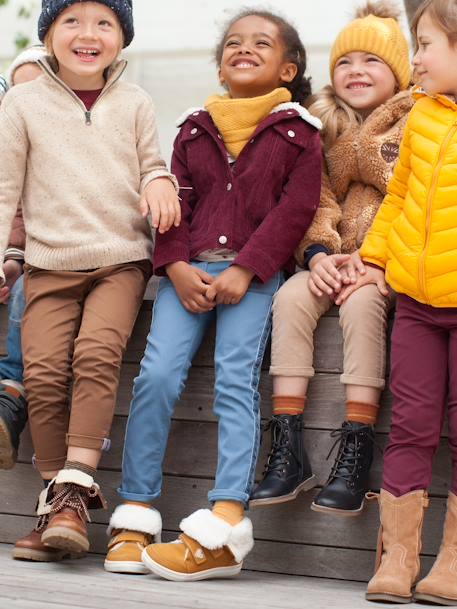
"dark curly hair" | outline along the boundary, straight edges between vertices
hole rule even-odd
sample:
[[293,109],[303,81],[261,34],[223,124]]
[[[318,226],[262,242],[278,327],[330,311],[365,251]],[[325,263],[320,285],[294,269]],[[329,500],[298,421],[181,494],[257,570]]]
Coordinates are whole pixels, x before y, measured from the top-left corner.
[[217,66],[220,67],[225,43],[229,30],[235,22],[246,17],[253,16],[264,18],[277,26],[285,48],[285,59],[289,62],[294,63],[297,67],[297,73],[292,82],[283,84],[291,93],[293,101],[303,104],[311,93],[311,78],[305,77],[305,73],[307,66],[307,58],[305,49],[296,28],[284,18],[279,15],[263,9],[247,8],[242,10],[232,17],[224,26],[221,37],[214,51],[214,56]]

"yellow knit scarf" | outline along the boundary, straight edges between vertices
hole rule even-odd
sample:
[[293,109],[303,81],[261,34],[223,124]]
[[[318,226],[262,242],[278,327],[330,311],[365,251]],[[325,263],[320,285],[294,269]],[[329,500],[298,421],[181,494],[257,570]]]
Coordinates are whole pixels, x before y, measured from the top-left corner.
[[261,121],[268,116],[276,105],[291,101],[291,92],[282,86],[265,95],[251,98],[231,98],[227,95],[213,95],[208,98],[205,105],[221,135],[228,151],[232,157],[236,159]]

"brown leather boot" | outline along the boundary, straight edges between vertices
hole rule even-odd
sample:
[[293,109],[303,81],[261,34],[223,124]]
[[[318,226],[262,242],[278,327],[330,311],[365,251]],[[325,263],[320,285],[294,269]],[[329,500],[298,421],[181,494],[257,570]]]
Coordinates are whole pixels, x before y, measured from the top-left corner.
[[429,574],[417,584],[415,595],[415,600],[427,601],[441,605],[453,606],[457,605],[457,496],[452,493],[449,493],[445,523],[442,542],[438,556]]
[[89,549],[89,542],[86,523],[90,522],[89,509],[106,508],[106,502],[101,494],[100,489],[91,476],[77,470],[68,469],[60,471],[54,482],[54,496],[50,505],[50,518],[49,523],[42,535],[41,539],[44,544],[53,548],[76,553],[86,553]]
[[[412,599],[412,588],[417,580],[420,570],[419,554],[421,547],[421,534],[425,508],[429,506],[426,490],[413,491],[398,498],[382,489],[378,498],[380,509],[381,526],[378,544],[375,574],[368,584],[366,599],[372,601],[384,601],[400,603],[409,603]],[[367,498],[373,498],[372,494]]]
[[62,550],[58,550],[44,545],[41,539],[42,534],[46,528],[49,521],[49,515],[39,516],[37,524],[33,530],[26,536],[16,541],[12,554],[14,559],[35,561],[42,562],[54,562],[63,560],[64,558],[71,557],[69,553]]

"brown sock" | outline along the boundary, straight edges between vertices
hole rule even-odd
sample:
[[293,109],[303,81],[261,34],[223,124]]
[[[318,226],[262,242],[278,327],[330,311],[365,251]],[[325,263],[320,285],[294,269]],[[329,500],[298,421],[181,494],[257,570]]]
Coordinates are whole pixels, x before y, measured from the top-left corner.
[[374,425],[377,421],[379,409],[379,405],[355,401],[346,401],[346,418],[348,421],[361,423],[369,425]]
[[216,501],[214,505],[212,510],[213,514],[233,526],[237,525],[243,520],[244,516],[244,506],[242,503],[235,501]]
[[66,460],[65,464],[63,469],[72,469],[77,470],[91,476],[93,479],[95,476],[97,471],[96,468],[91,468],[93,467],[81,463],[76,461],[72,461]]
[[306,396],[288,396],[272,395],[273,405],[273,415],[299,415],[303,413],[305,408]]

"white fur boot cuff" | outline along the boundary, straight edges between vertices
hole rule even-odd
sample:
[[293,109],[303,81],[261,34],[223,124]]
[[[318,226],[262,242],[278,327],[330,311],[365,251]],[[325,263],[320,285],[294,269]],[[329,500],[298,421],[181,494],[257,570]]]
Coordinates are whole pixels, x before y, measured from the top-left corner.
[[237,562],[241,562],[252,549],[254,544],[252,524],[251,520],[246,517],[237,525],[232,526],[220,518],[216,516],[208,509],[200,509],[181,521],[180,528],[185,534],[199,542],[203,547],[213,550],[228,546]]
[[116,529],[125,529],[153,535],[159,540],[162,528],[162,519],[159,511],[154,508],[150,508],[127,504],[122,504],[115,509],[111,517],[107,531],[108,535],[111,535],[112,531]]

